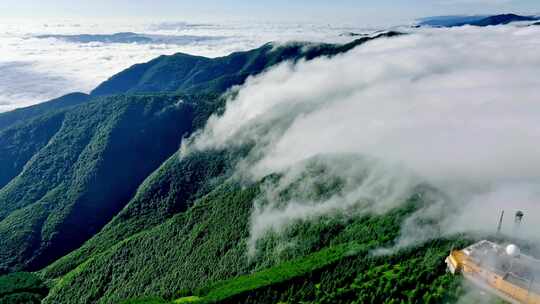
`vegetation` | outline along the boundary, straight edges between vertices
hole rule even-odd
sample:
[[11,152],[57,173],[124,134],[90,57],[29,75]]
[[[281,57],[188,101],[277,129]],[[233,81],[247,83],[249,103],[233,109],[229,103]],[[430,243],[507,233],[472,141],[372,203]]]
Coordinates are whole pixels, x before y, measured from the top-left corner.
[[[445,276],[444,258],[452,245],[466,244],[451,240],[439,241],[402,251],[391,257],[378,257],[370,255],[371,250],[381,247],[390,246],[398,235],[402,220],[422,204],[416,196],[402,207],[382,216],[369,215],[349,217],[345,216],[333,216],[316,221],[300,222],[293,225],[282,234],[270,234],[258,243],[259,253],[254,257],[247,256],[246,243],[249,233],[249,217],[254,199],[258,196],[259,184],[248,186],[228,181],[198,200],[183,213],[177,214],[163,224],[136,234],[100,253],[95,253],[77,268],[61,278],[44,302],[49,303],[109,303],[136,296],[156,296],[169,301],[180,298],[184,301],[200,300],[210,302],[250,302],[254,303],[282,301],[298,302],[310,299],[328,303],[322,295],[331,295],[344,288],[351,288],[358,274],[379,265],[393,266],[399,263],[407,272],[400,273],[401,277],[391,277],[406,282],[424,282],[412,297],[418,299],[429,296],[439,299],[447,296],[450,300],[453,295],[435,288],[432,281],[437,279],[441,286],[459,294],[459,288],[455,289],[453,277]],[[380,292],[380,282],[374,282],[373,292]],[[294,246],[283,246],[284,239],[293,242]],[[404,299],[404,294],[396,294],[396,299]],[[374,272],[366,278],[371,280],[378,272]],[[343,303],[355,296],[349,293]],[[419,265],[427,270],[415,272]],[[316,293],[318,283],[322,292]],[[340,299],[338,294],[331,299]]]
[[24,165],[40,150],[46,145],[61,127],[64,117],[64,112],[52,112],[54,113],[44,115],[32,120],[27,123],[13,126],[0,131],[0,189],[15,177],[22,172]]
[[226,178],[231,167],[234,163],[233,156],[225,151],[208,151],[181,157],[177,153],[172,156],[142,184],[134,197],[115,218],[110,221],[101,231],[80,248],[60,259],[46,268],[42,272],[46,278],[54,278],[59,277],[69,272],[95,254],[103,252],[118,242],[139,232],[157,226],[176,214],[183,212],[197,199],[208,193],[212,188]]
[[82,104],[90,100],[90,96],[83,93],[72,93],[61,97],[29,107],[18,109],[4,113],[0,113],[0,131],[18,123],[28,121],[33,118],[59,110]]
[[[412,211],[409,206],[380,217],[369,216],[362,219],[358,218],[343,224],[343,230],[336,226],[340,222],[331,220],[314,223],[305,223],[289,230],[289,237],[294,237],[300,230],[303,237],[315,229],[328,232],[332,226],[338,234],[322,250],[283,262],[278,262],[273,266],[228,280],[210,284],[194,290],[191,296],[182,297],[172,302],[181,303],[188,300],[203,303],[298,303],[302,302],[321,303],[391,303],[395,302],[420,303],[454,303],[464,292],[459,278],[446,273],[444,259],[453,246],[465,246],[473,240],[450,239],[436,240],[406,248],[387,255],[376,255],[373,250],[384,244],[384,239],[394,237],[398,231],[397,226],[391,223],[399,222],[402,217]],[[371,227],[382,227],[387,228],[387,233],[371,238],[362,234]],[[321,234],[314,237],[322,240],[326,237],[332,238],[333,234]],[[355,241],[341,242],[358,236],[359,243]],[[300,248],[291,248],[294,253]],[[191,294],[184,290],[182,294]],[[140,303],[145,303],[143,299],[139,299]]]
[[241,276],[231,280],[219,282],[208,286],[195,292],[203,297],[204,301],[215,302],[233,297],[248,292],[252,292],[255,290],[291,280],[295,278],[300,278],[311,272],[318,270],[325,266],[332,264],[346,256],[353,254],[362,248],[355,243],[343,244],[326,248],[316,253],[282,263],[274,267],[257,272],[249,275]]
[[170,303],[170,302],[158,297],[144,297],[142,298],[132,299],[126,300],[121,302],[121,304],[165,304]]
[[0,276],[0,303],[3,304],[12,304],[11,303],[26,304],[40,303],[42,298],[47,294],[48,290],[42,281],[36,276],[30,273],[14,273],[3,276]]
[[247,271],[249,263],[245,254],[245,245],[243,241],[248,235],[248,222],[252,201],[258,193],[258,186],[244,187],[230,182],[224,184],[196,202],[190,209],[173,217],[164,223],[151,229],[142,232],[126,239],[100,254],[95,255],[59,280],[45,300],[45,303],[114,303],[127,298],[138,296],[159,296],[172,299],[178,291],[196,288],[208,282],[223,280]]
[[11,271],[21,269],[33,270],[38,269],[76,248],[96,233],[125,206],[141,182],[165,160],[176,152],[183,136],[193,131],[195,119],[200,112],[207,113],[199,104],[208,105],[215,96],[173,95],[142,95],[138,96],[119,96],[102,99],[84,105],[65,113],[61,127],[45,146],[32,156],[31,160],[25,164],[24,170],[5,187],[0,190],[0,235],[0,271]]
[[260,272],[205,287],[197,301],[207,303],[295,303],[308,301],[313,303],[434,303],[455,302],[462,293],[461,281],[457,278],[445,273],[445,265],[441,262],[448,253],[447,248],[451,241],[433,242],[389,256],[371,256],[367,249],[352,243],[327,248],[313,254],[287,262]]

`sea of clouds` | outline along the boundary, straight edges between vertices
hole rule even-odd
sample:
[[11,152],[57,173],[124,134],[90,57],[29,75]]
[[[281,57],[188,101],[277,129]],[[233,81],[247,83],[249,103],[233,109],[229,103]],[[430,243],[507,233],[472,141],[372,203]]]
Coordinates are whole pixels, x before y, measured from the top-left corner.
[[[265,203],[255,207],[251,221],[251,246],[268,231],[280,231],[295,221],[312,220],[333,214],[380,213],[400,205],[420,185],[430,185],[443,193],[426,199],[432,202],[414,214],[403,225],[399,246],[446,235],[465,232],[491,233],[495,231],[500,210],[506,209],[505,232],[510,233],[513,213],[519,209],[525,212],[524,225],[520,232],[522,237],[540,241],[540,119],[539,89],[540,85],[540,27],[510,25],[482,28],[469,26],[447,29],[416,29],[403,36],[375,40],[334,58],[322,58],[297,64],[285,63],[259,76],[251,78],[232,95],[223,114],[211,117],[205,129],[183,146],[184,154],[194,150],[219,149],[255,142],[255,148],[239,169],[254,180],[275,172],[283,173],[284,177],[279,185],[264,189]],[[312,158],[317,158],[335,175],[346,181],[342,191],[322,201],[292,200],[286,204],[272,200],[277,192],[298,182],[298,175]],[[349,159],[346,164],[335,159]]]
[[[219,24],[178,22],[140,23],[130,21],[111,23],[76,22],[63,20],[41,21],[23,20],[19,22],[11,21],[0,21],[0,112],[41,102],[75,91],[88,92],[109,77],[134,64],[144,62],[161,55],[167,55],[179,52],[212,57],[227,55],[232,52],[254,48],[270,41],[283,42],[293,40],[301,40],[335,42],[344,42],[353,39],[343,33],[365,30],[352,27],[307,24],[241,23],[225,23]],[[113,34],[126,32],[135,33],[149,40],[136,42],[128,40],[118,42]],[[87,35],[101,35],[93,37]]]

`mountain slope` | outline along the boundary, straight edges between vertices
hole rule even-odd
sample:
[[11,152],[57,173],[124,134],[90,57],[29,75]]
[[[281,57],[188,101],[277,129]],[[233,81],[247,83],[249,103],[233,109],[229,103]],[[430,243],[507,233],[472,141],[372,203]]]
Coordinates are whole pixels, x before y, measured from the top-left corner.
[[90,96],[83,93],[73,93],[48,101],[32,106],[19,109],[4,113],[0,113],[0,131],[10,126],[19,122],[25,121],[49,112],[66,108],[84,103],[90,100]]
[[65,112],[58,112],[41,116],[26,123],[15,125],[0,131],[0,189],[15,177],[22,171],[24,166],[39,150],[43,148],[60,128],[63,122]]
[[173,296],[174,291],[184,288],[196,287],[199,283],[227,278],[245,270],[248,264],[244,255],[245,245],[241,241],[246,235],[251,202],[257,193],[257,187],[249,187],[241,190],[238,185],[226,184],[197,203],[188,212],[180,214],[153,229],[138,234],[119,243],[103,253],[96,255],[62,278],[43,303],[114,303],[131,296],[168,293],[167,296]]
[[40,268],[77,247],[101,229],[125,204],[133,194],[140,183],[167,158],[177,150],[183,134],[191,133],[196,99],[182,96],[184,102],[178,103],[180,96],[119,96],[91,103],[67,113],[62,126],[53,139],[30,160],[21,174],[0,191],[0,201],[2,205],[0,212],[0,266],[5,270]]
[[172,156],[142,184],[137,193],[121,212],[96,235],[87,242],[80,248],[60,259],[46,268],[42,272],[45,278],[52,279],[60,277],[64,275],[86,261],[94,255],[103,253],[117,243],[144,230],[157,226],[176,214],[184,211],[198,198],[208,193],[215,184],[219,184],[221,180],[227,177],[227,172],[233,167],[234,161],[231,155],[225,151],[212,151],[181,157],[177,153]]

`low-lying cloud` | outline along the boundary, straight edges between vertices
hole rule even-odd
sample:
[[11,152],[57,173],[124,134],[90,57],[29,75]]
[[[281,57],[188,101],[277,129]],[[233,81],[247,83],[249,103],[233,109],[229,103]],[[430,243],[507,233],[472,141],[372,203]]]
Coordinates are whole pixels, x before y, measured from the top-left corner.
[[67,79],[62,75],[52,72],[48,73],[44,73],[34,70],[34,63],[28,62],[0,62],[0,113],[4,109],[9,109],[28,104],[24,102],[30,102],[34,100],[40,100],[44,101],[62,95],[64,91],[63,88],[81,85],[74,80]]
[[[447,29],[421,29],[400,37],[376,40],[332,59],[323,58],[294,65],[286,63],[246,82],[228,103],[224,114],[210,119],[205,130],[183,147],[187,152],[191,149],[210,149],[252,143],[257,143],[243,170],[256,180],[268,174],[278,172],[285,175],[285,182],[290,171],[309,159],[323,155],[357,155],[374,159],[385,164],[384,170],[378,170],[374,184],[384,187],[387,180],[407,185],[429,183],[446,193],[445,198],[435,198],[433,204],[419,211],[404,223],[400,245],[445,234],[494,231],[500,209],[507,209],[507,221],[518,208],[526,213],[522,235],[538,238],[537,228],[540,223],[540,153],[540,105],[538,97],[540,65],[540,28],[530,27],[498,26],[488,28],[466,27]],[[325,213],[350,212],[351,203],[370,211],[361,201],[378,198],[351,195],[363,186],[361,178],[356,186],[350,185],[338,194],[322,202],[307,201],[273,204],[256,208],[252,218],[252,242],[266,231],[276,231],[297,220],[313,220]],[[418,227],[418,219],[433,219],[437,223],[429,227]],[[355,170],[335,170],[344,178],[355,178]],[[398,192],[396,204],[402,200],[403,194]],[[351,167],[358,166],[358,162],[350,162]]]
[[183,45],[204,42],[208,40],[216,40],[225,39],[225,37],[213,36],[174,35],[143,34],[130,32],[120,32],[122,33],[106,34],[82,34],[68,35],[48,34],[35,36],[35,38],[46,39],[56,39],[74,43],[125,43],[152,44],[164,44]]
[[58,20],[44,23],[31,23],[27,20],[15,23],[0,23],[0,72],[2,79],[0,86],[0,112],[45,101],[75,91],[89,92],[100,83],[113,75],[134,64],[148,61],[160,55],[170,55],[178,52],[211,57],[223,56],[232,52],[245,50],[257,47],[270,41],[308,40],[319,41],[345,41],[353,38],[338,36],[345,31],[359,31],[359,28],[332,28],[326,25],[240,24],[194,24],[182,22],[155,23],[149,24],[128,22],[108,23],[74,22]]

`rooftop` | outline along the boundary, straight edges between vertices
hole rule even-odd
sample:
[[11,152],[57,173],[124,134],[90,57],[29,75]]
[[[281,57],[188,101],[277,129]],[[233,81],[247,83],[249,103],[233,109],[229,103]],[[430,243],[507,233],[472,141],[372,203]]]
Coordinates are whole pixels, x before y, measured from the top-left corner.
[[472,262],[497,274],[505,278],[508,282],[534,292],[540,294],[540,260],[534,258],[523,254],[512,256],[508,255],[504,247],[498,244],[485,240],[468,247],[462,250],[469,258]]

